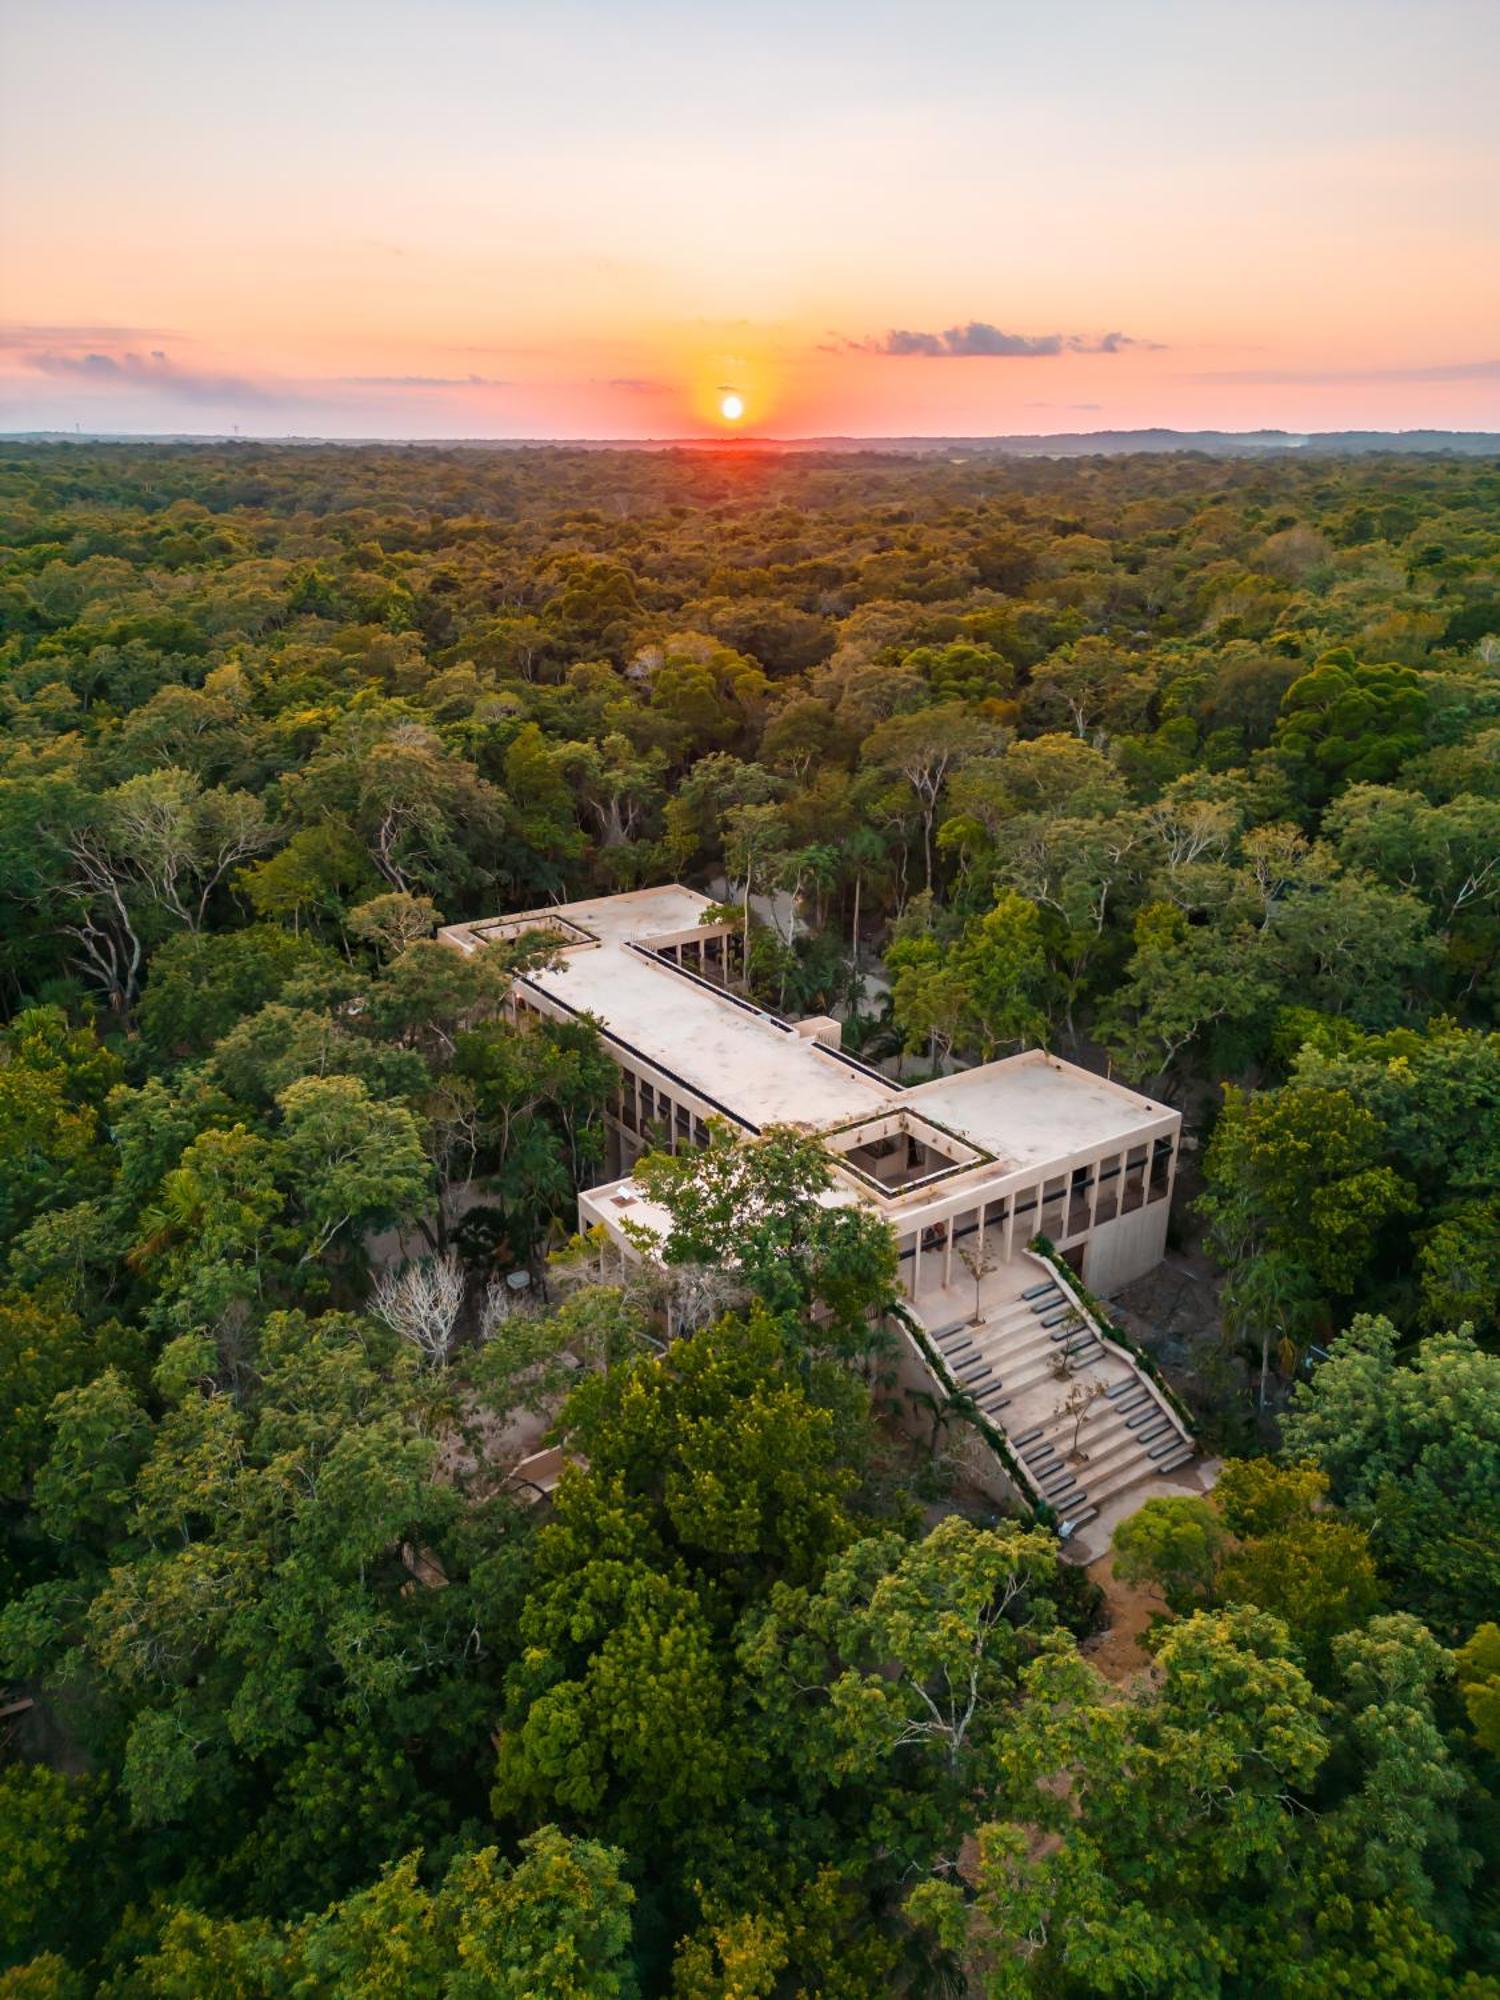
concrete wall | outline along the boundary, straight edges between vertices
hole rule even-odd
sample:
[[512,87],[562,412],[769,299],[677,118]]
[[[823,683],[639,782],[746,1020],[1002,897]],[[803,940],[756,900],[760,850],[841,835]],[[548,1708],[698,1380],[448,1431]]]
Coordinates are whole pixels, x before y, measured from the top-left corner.
[[[901,1426],[911,1437],[925,1441],[931,1437],[931,1414],[908,1400],[907,1390],[944,1398],[949,1392],[949,1385],[938,1380],[920,1347],[903,1325],[893,1323],[898,1343],[897,1402]],[[981,1434],[961,1422],[950,1427],[944,1444],[956,1450],[965,1478],[1000,1506],[1030,1505],[1030,1497],[1018,1493],[1007,1472]]]
[[1131,1213],[1097,1225],[1084,1242],[1082,1278],[1089,1291],[1107,1298],[1150,1270],[1164,1257],[1170,1200],[1164,1199],[1149,1203]]

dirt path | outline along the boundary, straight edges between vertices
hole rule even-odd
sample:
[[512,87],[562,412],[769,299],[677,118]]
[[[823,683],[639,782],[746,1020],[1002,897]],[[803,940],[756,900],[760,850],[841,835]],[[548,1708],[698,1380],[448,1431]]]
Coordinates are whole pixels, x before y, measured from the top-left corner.
[[1108,1630],[1084,1643],[1079,1650],[1104,1677],[1117,1684],[1124,1683],[1151,1664],[1151,1658],[1139,1641],[1154,1614],[1163,1609],[1160,1598],[1152,1591],[1118,1582],[1114,1575],[1112,1555],[1105,1555],[1088,1566],[1087,1573],[1104,1591],[1109,1622]]

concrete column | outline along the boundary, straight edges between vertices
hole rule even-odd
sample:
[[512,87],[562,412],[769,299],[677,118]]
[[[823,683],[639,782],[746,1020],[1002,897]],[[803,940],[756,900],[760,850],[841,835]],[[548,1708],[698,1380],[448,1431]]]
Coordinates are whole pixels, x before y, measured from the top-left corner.
[[944,1269],[943,1282],[945,1290],[951,1286],[952,1276],[952,1264],[954,1237],[954,1215],[948,1216],[944,1256]]
[[918,1298],[920,1287],[920,1276],[922,1249],[922,1229],[920,1225],[914,1230],[913,1241],[912,1290],[911,1294],[914,1304]]

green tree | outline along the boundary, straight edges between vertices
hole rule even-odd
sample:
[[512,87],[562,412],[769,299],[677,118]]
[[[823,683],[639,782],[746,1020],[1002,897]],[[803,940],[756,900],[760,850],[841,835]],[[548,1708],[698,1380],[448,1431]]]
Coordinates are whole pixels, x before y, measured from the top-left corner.
[[278,998],[297,975],[337,968],[337,958],[311,938],[292,935],[268,925],[221,933],[183,932],[166,940],[151,957],[139,1018],[143,1035],[157,1060],[166,1061],[188,1054],[203,1054],[245,1017]]
[[[1295,1866],[1293,1796],[1312,1785],[1329,1752],[1316,1697],[1290,1657],[1277,1621],[1254,1611],[1196,1615],[1169,1629],[1158,1652],[1157,1687],[1141,1701],[1114,1702],[1086,1664],[1065,1650],[1046,1651],[1022,1673],[1027,1693],[1004,1747],[1000,1795],[1016,1815],[980,1829],[974,1947],[988,1995],[1016,1996],[1067,1988],[1086,1992],[1219,1993],[1226,1974],[1257,1962],[1245,1935],[1267,1896],[1284,1898]],[[967,1931],[957,1886],[932,1882],[912,1897],[913,1914],[962,1939]],[[1290,1923],[1291,1909],[1278,1900],[1278,1917]],[[1032,1940],[1024,1953],[1013,1950],[1016,1937]]]
[[848,1504],[863,1443],[862,1401],[842,1374],[815,1378],[825,1400],[811,1401],[771,1324],[761,1316],[748,1324],[727,1318],[656,1358],[643,1357],[583,1384],[569,1401],[561,1426],[580,1463],[566,1473],[556,1495],[555,1515],[538,1537],[534,1580],[520,1623],[525,1652],[510,1677],[498,1758],[494,1808],[535,1822],[560,1809],[577,1814],[633,1850],[652,1849],[726,1811],[743,1776],[747,1745],[733,1710],[734,1661],[725,1639],[729,1617],[779,1578],[804,1581],[854,1535]]
[[1428,697],[1420,674],[1399,665],[1364,665],[1346,648],[1325,654],[1308,673],[1292,683],[1283,697],[1273,744],[1307,773],[1304,780],[1313,799],[1320,802],[1345,783],[1385,782],[1422,748]]
[[1378,1118],[1348,1092],[1295,1082],[1279,1090],[1249,1094],[1227,1085],[1224,1105],[1205,1160],[1206,1191],[1201,1204],[1217,1254],[1232,1264],[1251,1254],[1280,1255],[1304,1271],[1324,1294],[1346,1295],[1354,1290],[1378,1249],[1385,1226],[1415,1206],[1415,1192],[1387,1162],[1387,1135]]
[[1485,1751],[1500,1754],[1500,1626],[1489,1622],[1479,1626],[1455,1655],[1460,1692],[1477,1742]]
[[36,1764],[12,1764],[0,1769],[0,1964],[14,1963],[17,1958],[65,1940],[69,1928],[67,1910],[72,1899],[83,1892],[81,1865],[90,1822],[90,1786]]
[[1162,1081],[1195,1042],[1217,1023],[1239,1024],[1252,1019],[1265,1005],[1270,995],[1256,960],[1253,936],[1245,929],[1221,924],[1193,925],[1176,903],[1157,901],[1146,905],[1136,916],[1133,933],[1134,948],[1123,982],[1100,1016],[1104,1040],[1129,1076],[1151,1085]]
[[982,1060],[989,1061],[998,1048],[1043,1043],[1048,1035],[1044,1001],[1048,982],[1046,958],[1039,914],[1035,904],[1013,890],[1001,892],[992,908],[967,928],[958,957],[960,972],[967,981],[967,1004],[975,1022]]
[[1169,1609],[1182,1615],[1208,1602],[1213,1594],[1227,1535],[1211,1503],[1191,1496],[1154,1497],[1118,1525],[1113,1539],[1115,1575],[1128,1584],[1150,1583],[1160,1590]]
[[1328,1480],[1313,1467],[1278,1468],[1266,1460],[1227,1461],[1215,1490],[1215,1503],[1237,1542],[1221,1564],[1214,1591],[1219,1603],[1250,1603],[1281,1617],[1317,1685],[1324,1686],[1338,1635],[1364,1625],[1380,1607],[1382,1594],[1367,1536],[1359,1526],[1323,1509]]
[[908,1053],[925,1048],[934,1070],[941,1070],[972,1017],[972,982],[970,970],[934,934],[929,932],[897,938],[886,953],[886,965],[891,977],[892,1014]]
[[1478,1625],[1500,1593],[1500,1359],[1481,1350],[1467,1327],[1420,1340],[1407,1360],[1400,1358],[1401,1336],[1387,1319],[1361,1315],[1332,1343],[1331,1356],[1295,1393],[1282,1423],[1283,1451],[1290,1462],[1310,1461],[1327,1476],[1331,1497],[1365,1528],[1391,1600],[1425,1615],[1439,1633],[1457,1637]]
[[949,776],[982,747],[985,731],[965,703],[957,701],[886,718],[867,737],[861,756],[867,765],[901,778],[914,795],[921,823],[925,889],[933,890],[933,837],[938,812]]
[[702,1265],[736,1273],[757,1299],[778,1316],[801,1324],[803,1339],[828,1339],[848,1352],[868,1351],[874,1337],[872,1327],[894,1296],[897,1267],[895,1244],[889,1229],[860,1205],[824,1201],[834,1182],[826,1151],[816,1140],[789,1127],[770,1127],[755,1140],[739,1141],[717,1128],[707,1149],[647,1156],[634,1170],[643,1190],[668,1213],[672,1226],[664,1244],[650,1246],[670,1265]]
[[118,1989],[129,2000],[220,2000],[375,2000],[398,1993],[410,2000],[525,2000],[541,1994],[561,2000],[632,2000],[638,1989],[631,1962],[630,1888],[620,1879],[620,1856],[588,1839],[571,1839],[549,1826],[523,1842],[519,1860],[506,1860],[494,1847],[458,1853],[434,1890],[419,1875],[420,1853],[405,1855],[373,1884],[298,1925],[275,1927],[264,1922],[224,1922],[184,1908],[169,1916],[157,1945]]
[[349,912],[346,926],[351,936],[373,947],[379,956],[386,959],[396,959],[409,947],[428,938],[443,921],[442,914],[430,897],[392,891],[363,902]]
[[119,1060],[87,1031],[71,1029],[61,1009],[46,1007],[23,1010],[0,1031],[0,1150],[6,1165],[0,1180],[0,1242],[22,1229],[39,1212],[81,1198],[108,1184],[108,1162],[101,1143],[100,1114],[108,1092],[120,1075]]
[[320,1256],[344,1231],[355,1234],[398,1220],[423,1203],[431,1187],[420,1130],[413,1115],[404,1106],[373,1101],[362,1082],[347,1076],[308,1076],[280,1091],[277,1100],[283,1115],[283,1143],[308,1234],[302,1261]]
[[350,904],[376,889],[379,879],[362,844],[347,828],[329,819],[296,830],[281,848],[263,860],[238,871],[234,881],[260,919],[291,925],[296,934],[306,925],[315,929],[338,926]]

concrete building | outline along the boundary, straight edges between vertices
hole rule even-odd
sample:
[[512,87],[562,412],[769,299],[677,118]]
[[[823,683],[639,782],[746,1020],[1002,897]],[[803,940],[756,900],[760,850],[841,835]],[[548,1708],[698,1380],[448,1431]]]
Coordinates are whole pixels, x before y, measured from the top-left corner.
[[[513,999],[518,1014],[592,1018],[620,1073],[609,1115],[611,1179],[579,1197],[582,1225],[601,1224],[626,1257],[637,1254],[621,1223],[666,1232],[666,1221],[629,1177],[642,1151],[705,1143],[711,1117],[751,1136],[776,1123],[819,1133],[834,1169],[834,1200],[865,1203],[889,1223],[897,1239],[904,1293],[939,1353],[952,1359],[947,1386],[970,1392],[1018,1445],[1050,1449],[1048,1425],[1033,1423],[1056,1384],[1091,1379],[1120,1410],[1122,1437],[1143,1445],[1140,1476],[1193,1455],[1184,1427],[1134,1361],[1100,1329],[1062,1276],[1026,1251],[1032,1237],[1047,1236],[1088,1290],[1105,1296],[1154,1267],[1164,1252],[1182,1120],[1170,1107],[1038,1050],[907,1088],[841,1051],[838,1022],[821,1018],[789,1024],[732,991],[740,941],[736,924],[702,921],[709,900],[676,884],[447,928],[442,940],[466,954],[538,931],[557,939],[556,965],[516,975]],[[1144,1441],[1124,1421],[1140,1389],[1151,1420]],[[1157,1405],[1171,1426],[1153,1459]]]
[[963,1277],[959,1247],[982,1234],[988,1255],[1009,1258],[1039,1232],[1052,1240],[1091,1290],[1104,1296],[1153,1267],[1163,1253],[1182,1120],[1172,1108],[1038,1050],[906,1088],[842,1052],[837,1022],[820,1019],[789,1025],[728,989],[739,942],[734,925],[700,923],[708,899],[675,884],[444,930],[443,940],[466,952],[543,928],[558,934],[560,964],[517,978],[516,1004],[555,1018],[591,1015],[621,1073],[609,1117],[614,1167],[621,1178],[647,1146],[701,1143],[713,1116],[751,1135],[779,1122],[821,1132],[841,1187],[876,1209],[897,1232],[907,1293],[914,1301]]

